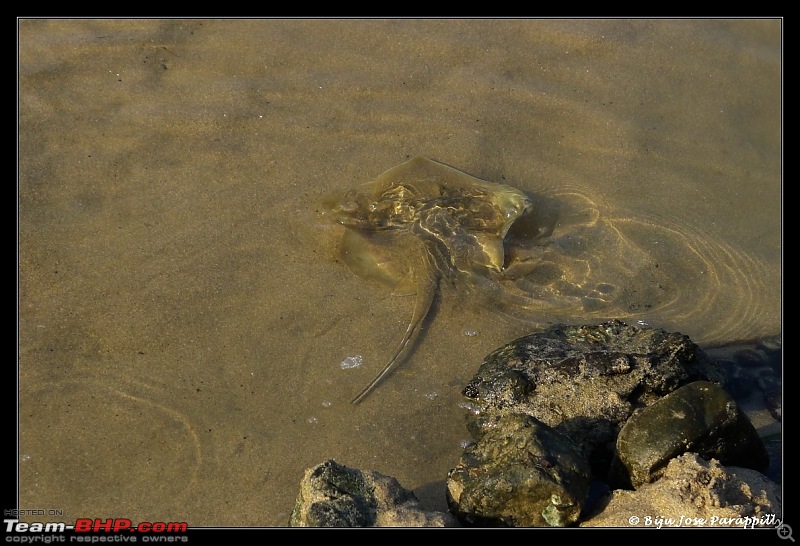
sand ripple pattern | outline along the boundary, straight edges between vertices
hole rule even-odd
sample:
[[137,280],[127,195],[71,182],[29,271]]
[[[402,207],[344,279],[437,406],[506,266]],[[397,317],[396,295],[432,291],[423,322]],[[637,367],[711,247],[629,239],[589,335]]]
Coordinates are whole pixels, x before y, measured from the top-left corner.
[[[185,415],[161,400],[166,396],[164,391],[137,380],[110,379],[97,376],[43,382],[20,396],[20,411],[31,421],[46,424],[40,427],[20,427],[20,481],[26,501],[38,505],[69,506],[71,514],[83,517],[129,517],[133,513],[157,522],[167,518],[186,518],[186,503],[196,486],[202,458],[201,446],[196,430]],[[101,512],[105,507],[113,507],[114,513]],[[51,468],[59,468],[60,472],[52,473]],[[123,505],[128,512],[118,512]]]

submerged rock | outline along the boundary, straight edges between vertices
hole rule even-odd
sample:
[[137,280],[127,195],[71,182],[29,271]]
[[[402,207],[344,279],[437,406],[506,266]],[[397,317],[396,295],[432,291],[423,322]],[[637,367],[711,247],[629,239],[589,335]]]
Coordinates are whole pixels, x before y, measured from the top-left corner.
[[396,479],[376,472],[349,468],[329,459],[305,472],[289,523],[293,527],[435,527],[456,526],[457,522],[449,513],[425,511],[413,492],[402,487]]
[[718,362],[726,377],[726,389],[738,403],[759,390],[765,404],[773,419],[780,422],[782,418],[782,364],[781,335],[762,339],[756,343],[734,344],[711,348],[707,353],[709,357]]
[[523,413],[532,416],[567,436],[591,462],[596,472],[602,475],[610,463],[619,430],[636,408],[650,405],[667,393],[695,380],[724,381],[719,369],[687,336],[658,329],[634,327],[619,321],[610,321],[598,325],[580,326],[555,326],[545,331],[524,336],[494,351],[485,358],[476,375],[463,390],[464,395],[476,402],[483,413]]
[[722,463],[761,470],[767,469],[769,461],[764,445],[755,428],[728,393],[717,385],[702,380],[681,387],[628,419],[618,436],[615,456],[610,478],[612,485],[619,487],[638,487],[659,477],[670,460],[684,452],[694,452],[707,459],[715,458]]
[[588,464],[566,437],[532,417],[518,414],[490,416],[482,420],[477,428],[477,442],[466,448],[457,466],[449,472],[447,482],[447,498],[450,509],[462,524],[470,526],[541,526],[564,527],[577,521],[587,496],[591,472]]
[[645,484],[635,491],[617,489],[604,500],[597,504],[592,514],[584,519],[580,527],[682,527],[694,526],[705,527],[776,527],[782,519],[781,487],[755,470],[730,466],[724,467],[715,459],[708,461],[693,453],[687,453],[671,460],[666,467],[661,478],[652,483]]
[[768,372],[762,374],[758,379],[758,384],[763,393],[764,401],[769,412],[776,421],[782,422],[782,391],[781,378],[772,372]]

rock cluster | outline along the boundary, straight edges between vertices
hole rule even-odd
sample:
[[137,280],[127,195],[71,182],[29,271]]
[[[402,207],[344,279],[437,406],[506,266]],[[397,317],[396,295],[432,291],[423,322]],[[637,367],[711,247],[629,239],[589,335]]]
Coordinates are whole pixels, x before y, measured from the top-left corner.
[[464,394],[480,407],[480,413],[522,413],[533,416],[570,438],[584,455],[601,471],[611,462],[619,430],[635,410],[648,406],[682,385],[698,380],[724,382],[723,372],[686,336],[657,329],[632,327],[617,320],[598,325],[570,327],[555,326],[547,330],[522,337],[498,349],[486,357],[475,376],[464,389]]
[[760,473],[770,464],[768,454],[755,428],[725,388],[731,374],[683,335],[611,321],[597,325],[559,326],[523,337],[489,354],[463,392],[475,409],[466,422],[473,439],[446,478],[446,497],[451,515],[424,511],[415,497],[389,477],[350,469],[329,461],[307,471],[290,524],[318,526],[449,526],[457,523],[463,526],[639,526],[643,525],[772,526],[780,524],[781,503],[779,487]]

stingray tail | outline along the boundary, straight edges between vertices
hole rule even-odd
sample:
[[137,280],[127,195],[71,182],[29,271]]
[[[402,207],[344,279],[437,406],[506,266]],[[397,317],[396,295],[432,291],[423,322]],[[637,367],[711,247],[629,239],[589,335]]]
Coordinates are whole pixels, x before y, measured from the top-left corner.
[[438,289],[439,275],[433,263],[433,259],[428,250],[423,248],[423,258],[426,266],[425,271],[426,278],[417,291],[413,315],[405,334],[400,343],[395,353],[386,365],[376,376],[350,403],[356,404],[363,400],[388,373],[398,361],[411,340],[418,331],[430,310],[436,293]]
[[391,359],[375,378],[350,402],[353,404],[357,404],[369,394],[373,389],[389,372],[394,365],[405,348],[419,325],[409,325],[409,327],[395,354]]

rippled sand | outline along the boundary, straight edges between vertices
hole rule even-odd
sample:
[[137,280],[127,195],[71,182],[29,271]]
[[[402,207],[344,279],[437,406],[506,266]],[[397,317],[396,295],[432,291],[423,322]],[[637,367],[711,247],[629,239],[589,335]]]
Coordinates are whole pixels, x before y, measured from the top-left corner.
[[[707,348],[781,333],[781,25],[780,20],[345,20],[22,20],[19,24],[19,313],[20,495],[23,508],[64,509],[67,517],[114,517],[208,525],[285,526],[304,470],[328,458],[394,476],[432,509],[444,509],[444,479],[467,439],[459,393],[489,351],[551,320],[595,320],[610,314],[685,333]],[[321,218],[322,197],[360,184],[418,154],[442,162],[479,178],[519,188],[539,203],[552,245],[538,248],[539,274],[504,287],[517,306],[494,306],[455,289],[443,289],[414,355],[360,405],[349,401],[378,370],[407,327],[414,302],[351,272],[335,255],[343,229]],[[553,292],[569,293],[566,305],[554,305]]]

